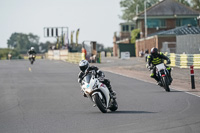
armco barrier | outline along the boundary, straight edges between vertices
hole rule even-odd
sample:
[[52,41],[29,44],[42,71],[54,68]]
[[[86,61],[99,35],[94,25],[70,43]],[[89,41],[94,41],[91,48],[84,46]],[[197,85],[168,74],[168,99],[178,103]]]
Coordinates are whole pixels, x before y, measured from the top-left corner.
[[200,54],[176,54],[172,53],[168,54],[166,52],[166,55],[170,58],[171,62],[170,66],[176,66],[182,68],[189,68],[192,64],[194,67],[195,68],[200,68]]
[[[43,55],[36,55],[36,59],[43,59]],[[28,56],[23,56],[24,59],[28,59]]]
[[176,55],[174,54],[168,54],[168,56],[171,62],[170,66],[176,66]]
[[83,59],[85,59],[85,55],[86,54],[82,53],[74,52],[76,53],[72,52],[68,52],[68,50],[49,50],[47,54],[47,58],[51,60],[65,60],[72,63],[77,63],[81,61]]
[[187,61],[188,58],[186,54],[181,54],[183,55],[180,55],[179,59],[180,57],[180,68],[187,68],[188,66],[188,59]]
[[74,63],[78,63],[82,60],[85,59],[85,54],[83,53],[68,53],[67,60],[69,62]]

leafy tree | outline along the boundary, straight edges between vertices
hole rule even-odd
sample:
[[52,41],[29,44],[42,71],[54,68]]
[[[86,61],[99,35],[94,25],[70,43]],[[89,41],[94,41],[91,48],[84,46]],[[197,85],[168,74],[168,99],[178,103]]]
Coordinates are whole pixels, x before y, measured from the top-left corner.
[[[144,11],[144,1],[146,0],[121,0],[120,5],[120,6],[122,9],[122,14],[123,12],[122,16],[119,17],[122,19],[128,21],[132,21],[134,16],[136,16],[136,9],[138,5],[138,13]],[[152,1],[148,1],[146,5],[147,8],[151,7],[154,4],[160,0],[150,0]]]
[[140,37],[139,38],[140,34],[140,29],[134,29],[131,33],[131,43],[135,43],[136,39],[139,39]]
[[189,0],[176,0],[176,1],[181,3],[187,6],[191,7],[191,4],[187,1]]
[[3,49],[0,49],[0,59],[8,59],[8,54],[11,54],[12,55],[11,59],[15,59],[13,58],[17,59],[15,58],[20,59],[21,57],[18,51],[14,49],[5,48],[1,48]]
[[39,46],[39,51],[42,53],[47,52],[50,47],[56,44],[54,43],[52,43],[48,41],[44,43],[40,43]]
[[109,52],[113,52],[113,47],[108,47],[104,48],[104,51]]
[[[138,13],[142,12],[143,10],[144,12],[144,2],[145,0],[121,0],[120,2],[120,6],[122,9],[122,16],[120,16],[120,18],[128,22],[129,21],[133,21],[133,19],[136,15],[136,9],[138,5]],[[200,4],[200,1],[198,0],[191,0],[193,4],[193,6],[187,1],[189,0],[175,0],[187,6],[189,6],[193,8],[194,9],[199,9],[200,7],[199,8]],[[158,0],[146,0],[147,1],[146,8],[148,8],[152,6],[158,2],[160,1]]]
[[19,51],[21,52],[19,53],[25,54],[29,48],[33,46],[34,47],[35,47],[36,52],[39,52],[39,46],[38,48],[39,41],[39,37],[36,35],[32,35],[34,34],[30,33],[27,35],[28,34],[18,33],[13,33],[9,39],[7,40],[8,48],[13,48]]
[[197,10],[200,11],[200,0],[191,0],[192,6],[192,8]]

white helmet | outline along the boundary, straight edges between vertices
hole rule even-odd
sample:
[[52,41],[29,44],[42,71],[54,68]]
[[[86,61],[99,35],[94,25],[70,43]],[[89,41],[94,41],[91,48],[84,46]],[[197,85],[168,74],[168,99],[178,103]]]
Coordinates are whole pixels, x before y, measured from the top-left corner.
[[34,50],[34,47],[31,47],[31,50]]
[[85,71],[89,66],[89,64],[87,60],[81,60],[79,64],[79,67],[82,72],[86,72]]

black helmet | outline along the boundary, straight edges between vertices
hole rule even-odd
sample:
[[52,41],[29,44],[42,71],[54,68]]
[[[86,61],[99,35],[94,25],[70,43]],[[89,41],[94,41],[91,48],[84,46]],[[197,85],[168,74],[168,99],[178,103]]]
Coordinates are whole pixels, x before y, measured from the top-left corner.
[[153,47],[151,50],[151,55],[153,56],[157,56],[158,54],[158,49]]
[[89,66],[89,64],[87,60],[81,60],[79,64],[79,67],[82,72],[86,72],[85,71]]

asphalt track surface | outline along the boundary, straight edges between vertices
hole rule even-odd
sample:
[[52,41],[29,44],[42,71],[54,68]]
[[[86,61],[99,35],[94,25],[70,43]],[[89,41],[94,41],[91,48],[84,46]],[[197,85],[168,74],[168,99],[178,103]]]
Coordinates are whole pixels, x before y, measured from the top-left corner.
[[200,97],[173,90],[169,93],[154,84],[149,83],[134,79],[106,72],[106,78],[110,78],[113,88],[117,93],[117,99],[119,107],[117,111],[104,114],[99,111],[97,107],[93,107],[89,99],[83,97],[80,91],[80,87],[77,81],[77,77],[79,70],[77,65],[61,61],[37,60],[32,66],[27,60],[21,61],[0,61],[0,133],[103,133],[101,132],[108,133],[200,133]]

